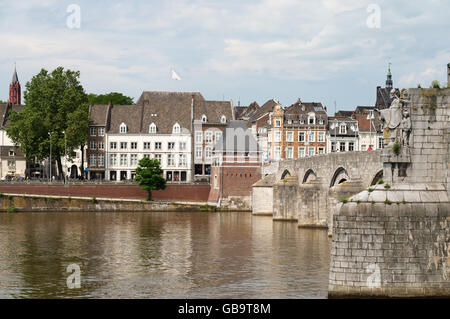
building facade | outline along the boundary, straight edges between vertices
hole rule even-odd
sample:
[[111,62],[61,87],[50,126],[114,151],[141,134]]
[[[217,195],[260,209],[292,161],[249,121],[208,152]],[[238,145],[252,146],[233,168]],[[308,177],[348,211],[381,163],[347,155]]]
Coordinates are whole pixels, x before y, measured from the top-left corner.
[[270,117],[271,127],[268,133],[269,154],[269,158],[274,161],[304,157],[309,157],[326,153],[327,141],[327,133],[328,117],[325,109],[321,103],[304,103],[299,99],[296,103],[290,106],[285,109],[280,105],[275,106],[274,110]]
[[342,152],[355,151],[359,150],[358,139],[358,121],[350,117],[342,116],[328,117],[329,128],[327,134],[327,153],[336,152]]

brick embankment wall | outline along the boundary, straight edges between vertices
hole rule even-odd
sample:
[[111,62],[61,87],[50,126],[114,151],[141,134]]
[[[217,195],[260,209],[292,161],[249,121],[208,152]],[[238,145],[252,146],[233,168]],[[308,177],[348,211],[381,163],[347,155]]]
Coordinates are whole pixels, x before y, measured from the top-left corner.
[[[7,194],[25,194],[40,195],[61,196],[106,198],[125,199],[146,199],[148,193],[141,189],[138,185],[114,184],[101,183],[97,184],[92,184],[76,183],[65,186],[60,183],[56,184],[34,183],[0,183],[0,192]],[[177,201],[194,202],[207,202],[210,189],[210,185],[202,185],[194,184],[180,185],[168,184],[165,190],[152,191],[153,200]]]

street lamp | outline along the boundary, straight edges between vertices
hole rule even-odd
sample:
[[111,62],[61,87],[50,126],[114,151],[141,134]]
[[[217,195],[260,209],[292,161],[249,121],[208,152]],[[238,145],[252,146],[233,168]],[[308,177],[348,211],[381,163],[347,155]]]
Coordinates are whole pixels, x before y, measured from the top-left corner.
[[67,168],[67,148],[66,137],[66,133],[67,132],[63,131],[64,136],[65,150],[65,157],[64,161],[65,165],[63,166],[65,166],[64,179],[64,184],[66,184]]
[[49,173],[50,183],[52,180],[52,132],[47,133],[49,134],[50,138],[50,150],[49,167]]

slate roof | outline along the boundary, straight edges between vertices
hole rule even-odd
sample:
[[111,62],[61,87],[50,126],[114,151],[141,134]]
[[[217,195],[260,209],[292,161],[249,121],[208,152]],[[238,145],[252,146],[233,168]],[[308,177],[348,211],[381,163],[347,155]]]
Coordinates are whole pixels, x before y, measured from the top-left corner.
[[105,104],[95,104],[90,106],[90,111],[89,109],[90,116],[90,120],[89,125],[98,126],[107,126],[108,118],[108,111],[109,105]]
[[[285,109],[284,112],[285,118],[288,120],[292,120],[294,125],[299,123],[300,119],[304,120],[305,125],[307,125],[308,113],[315,113],[316,120],[322,119],[325,123],[322,125],[327,125],[328,121],[328,116],[323,106],[320,102],[301,102],[299,99],[298,101]],[[316,123],[317,126],[317,120]]]
[[23,110],[24,106],[22,105],[9,105],[8,107],[8,104],[0,104],[0,108],[1,124],[0,124],[2,128],[6,128],[9,126],[10,122],[8,119],[9,113],[9,111],[13,110],[19,112]]
[[255,121],[262,116],[273,111],[274,107],[280,103],[276,102],[274,99],[270,99],[272,100],[269,100],[265,103],[256,111],[250,116],[249,121],[251,122]]
[[385,88],[377,87],[377,90],[375,107],[381,110],[382,109],[384,109],[389,108],[392,101],[391,97],[390,99],[390,94],[391,88]]
[[260,107],[256,101],[253,101],[249,106],[245,106],[243,107],[239,106],[235,107],[235,119],[239,120],[244,119],[249,119],[258,111]]
[[[333,117],[329,117],[328,119],[329,127],[328,131],[329,131],[330,136],[353,136],[357,135],[357,120],[354,119],[350,117],[339,116],[335,116]],[[340,133],[340,127],[343,123],[347,125],[346,133],[344,134]]]
[[227,126],[221,137],[214,147],[214,152],[260,152],[259,146],[251,131],[247,125],[247,121],[239,120],[232,120]]
[[110,121],[109,126],[108,132],[113,134],[120,133],[120,125],[124,122],[127,126],[127,133],[136,134],[141,132],[142,107],[138,105],[113,105],[111,109]]
[[202,100],[204,101],[194,101],[194,120],[201,120],[202,116],[206,115],[207,119],[207,123],[211,124],[212,123],[216,124],[220,124],[222,115],[225,115],[227,122],[233,119],[232,107],[231,102],[227,101],[208,101]]

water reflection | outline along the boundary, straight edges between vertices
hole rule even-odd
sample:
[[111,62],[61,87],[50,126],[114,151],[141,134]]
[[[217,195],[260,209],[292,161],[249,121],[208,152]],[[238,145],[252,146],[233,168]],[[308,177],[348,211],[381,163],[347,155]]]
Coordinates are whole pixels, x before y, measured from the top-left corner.
[[[16,214],[0,214],[0,298],[67,298],[74,297],[97,298],[318,298],[326,297],[327,289],[330,241],[326,231],[298,229],[296,223],[274,222],[270,217],[252,216],[247,213],[222,213],[218,214],[196,213],[20,213]],[[81,289],[68,289],[66,285],[66,266],[76,262],[81,268]]]

